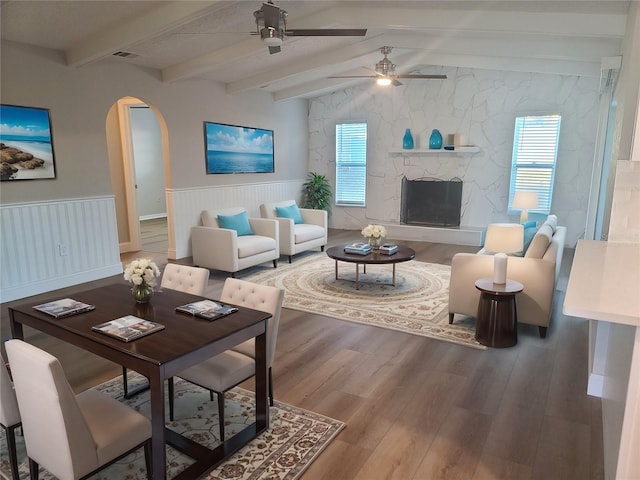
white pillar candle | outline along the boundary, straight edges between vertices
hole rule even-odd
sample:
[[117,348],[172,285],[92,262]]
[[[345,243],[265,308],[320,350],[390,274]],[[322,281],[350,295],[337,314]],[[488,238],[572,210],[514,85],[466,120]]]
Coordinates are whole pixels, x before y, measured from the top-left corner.
[[460,147],[466,145],[466,138],[461,134],[458,133],[454,134],[454,146],[456,147]]
[[506,284],[507,264],[507,255],[503,253],[499,253],[494,255],[494,270],[493,283],[498,284]]

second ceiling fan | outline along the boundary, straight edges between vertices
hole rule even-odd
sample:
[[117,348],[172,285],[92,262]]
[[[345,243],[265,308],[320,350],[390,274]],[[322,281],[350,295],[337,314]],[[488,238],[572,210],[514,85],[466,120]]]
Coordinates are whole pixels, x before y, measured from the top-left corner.
[[272,0],[263,3],[262,7],[254,13],[257,29],[256,35],[260,35],[261,39],[268,47],[270,55],[281,51],[281,46],[285,37],[300,36],[362,36],[366,35],[367,29],[287,29],[286,22],[287,12],[274,4]]
[[375,71],[376,75],[364,75],[342,76],[333,76],[328,78],[375,78],[379,86],[380,85],[387,85],[391,84],[395,86],[403,85],[398,79],[447,79],[447,75],[405,74],[395,74],[396,65],[387,58],[393,48],[389,46],[383,46],[380,50],[385,57],[377,63],[375,67]]

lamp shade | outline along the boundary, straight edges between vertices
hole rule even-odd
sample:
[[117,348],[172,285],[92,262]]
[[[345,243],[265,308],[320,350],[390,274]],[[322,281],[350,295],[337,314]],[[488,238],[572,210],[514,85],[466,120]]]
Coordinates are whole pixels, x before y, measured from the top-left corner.
[[488,225],[484,245],[486,251],[497,253],[506,253],[506,254],[518,252],[523,249],[524,229],[523,225],[512,223],[496,223]]
[[538,197],[538,193],[534,191],[517,191],[514,195],[512,206],[517,209],[534,209],[538,207],[539,201]]

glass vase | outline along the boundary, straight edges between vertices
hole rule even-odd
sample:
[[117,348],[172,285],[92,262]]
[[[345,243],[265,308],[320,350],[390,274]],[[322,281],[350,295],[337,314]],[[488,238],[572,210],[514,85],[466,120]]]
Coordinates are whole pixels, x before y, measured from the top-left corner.
[[149,302],[154,292],[152,286],[145,282],[144,282],[139,285],[133,285],[132,289],[132,293],[133,297],[137,303],[145,303]]
[[371,246],[373,250],[379,250],[379,249],[383,242],[383,237],[369,237],[368,240],[369,245]]
[[411,132],[409,128],[407,128],[404,135],[403,140],[403,149],[413,149],[414,147],[414,141]]
[[442,148],[443,140],[442,136],[438,129],[433,129],[429,140],[429,149],[440,149]]

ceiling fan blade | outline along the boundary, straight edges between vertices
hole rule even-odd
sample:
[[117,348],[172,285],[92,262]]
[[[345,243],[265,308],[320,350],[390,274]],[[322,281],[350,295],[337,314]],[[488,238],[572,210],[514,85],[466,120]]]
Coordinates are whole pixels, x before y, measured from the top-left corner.
[[357,75],[355,76],[331,76],[326,78],[377,78],[377,76],[371,76]]
[[396,75],[395,77],[397,78],[414,79],[447,79],[447,75]]
[[285,31],[285,36],[365,36],[367,32],[367,29],[292,29]]
[[391,83],[392,83],[393,86],[397,86],[404,85],[395,78],[393,78]]
[[279,46],[270,46],[268,47],[270,55],[271,54],[273,54],[281,52],[281,47]]

